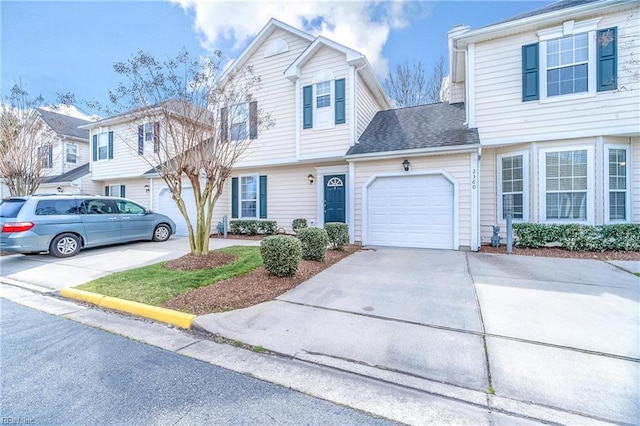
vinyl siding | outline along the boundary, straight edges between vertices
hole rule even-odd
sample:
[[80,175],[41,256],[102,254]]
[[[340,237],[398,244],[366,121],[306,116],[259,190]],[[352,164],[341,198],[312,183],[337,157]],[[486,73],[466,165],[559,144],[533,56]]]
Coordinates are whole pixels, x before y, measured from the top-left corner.
[[[152,167],[137,153],[138,129],[138,123],[125,123],[106,128],[102,128],[104,132],[113,131],[113,158],[104,160],[91,161],[91,168],[92,178],[95,180],[109,180],[113,179],[137,177],[148,171]],[[100,134],[95,128],[91,134],[91,141],[94,134]]]
[[[470,181],[471,159],[468,153],[449,155],[414,157],[410,158],[412,172],[432,170],[444,171],[452,175],[458,184],[459,240],[459,245],[469,247],[471,242],[471,192]],[[355,163],[355,241],[362,242],[362,206],[363,200],[362,196],[364,186],[373,175],[401,171],[401,165],[402,159],[389,159],[391,160],[362,161]]]
[[377,112],[383,108],[379,105],[378,105],[368,88],[361,78],[357,78],[356,102],[357,108],[357,120],[356,139],[360,137]]
[[[314,128],[301,130],[301,136],[300,157],[321,157],[328,153],[345,153],[349,147],[349,129],[351,117],[349,115],[352,100],[347,95],[345,99],[346,123],[327,128],[319,129],[314,116]],[[302,96],[302,87],[312,84],[314,75],[319,71],[324,70],[332,71],[336,80],[344,78],[346,82],[345,93],[349,95],[351,81],[349,74],[350,69],[346,62],[345,55],[327,47],[322,47],[302,68],[302,72],[300,80],[300,96]],[[297,118],[302,121],[302,114]],[[334,108],[333,102],[330,108]],[[335,97],[331,100],[335,102]]]
[[[553,98],[544,102],[536,101],[522,102],[521,46],[538,42],[537,33],[531,32],[526,34],[475,44],[475,81],[474,88],[475,100],[475,122],[480,131],[481,140],[486,143],[495,139],[508,141],[512,137],[529,137],[533,140],[552,140],[569,131],[581,131],[584,135],[615,134],[618,128],[638,126],[638,117],[640,113],[640,98],[638,90],[624,90],[599,92],[594,96],[586,98]],[[638,72],[640,65],[632,63],[631,58],[640,55],[640,44],[623,41],[638,39],[640,32],[639,14],[621,13],[601,18],[598,28],[618,27],[619,34],[618,53],[618,65],[619,87],[638,85],[638,81],[632,82],[631,73]]]
[[465,102],[465,89],[464,82],[457,83],[450,83],[449,94],[449,103],[456,103]]
[[[309,42],[281,29],[276,29],[265,41],[248,60],[247,64],[253,66],[255,74],[261,78],[260,89],[256,91],[255,98],[258,102],[258,108],[269,114],[275,123],[270,129],[259,132],[258,138],[252,141],[238,165],[240,167],[258,162],[262,163],[287,159],[294,159],[296,154],[296,104],[295,93],[296,85],[284,77],[283,73],[287,68],[303,51],[308,46]],[[288,43],[290,51],[264,58],[264,50],[276,39],[282,39]]]
[[[325,165],[313,164],[282,167],[267,167],[243,170],[233,175],[235,177],[246,175],[267,175],[267,209],[268,215],[267,220],[276,220],[278,228],[282,228],[287,232],[292,232],[291,224],[294,218],[306,218],[310,227],[318,223],[317,216],[317,185],[322,185],[317,175],[315,167]],[[231,219],[231,192],[230,185],[227,186],[224,196],[228,207],[227,213]],[[310,184],[307,177],[310,173],[316,177],[315,183]]]

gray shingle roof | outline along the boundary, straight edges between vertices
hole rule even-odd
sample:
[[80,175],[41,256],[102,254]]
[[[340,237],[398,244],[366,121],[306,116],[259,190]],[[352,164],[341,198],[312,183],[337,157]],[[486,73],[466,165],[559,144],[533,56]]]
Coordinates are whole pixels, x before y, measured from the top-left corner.
[[40,108],[37,108],[38,113],[51,129],[60,135],[73,137],[83,139],[89,141],[89,130],[80,129],[77,127],[90,123],[90,121],[54,112]]
[[86,163],[61,175],[50,177],[43,180],[43,183],[71,182],[72,181],[87,175],[90,173],[89,167],[89,163]]
[[518,20],[551,12],[591,3],[597,2],[602,0],[562,0],[555,2],[512,17],[489,25],[490,26]]
[[466,119],[464,104],[437,103],[378,112],[374,117],[355,145],[350,148],[346,155],[370,154],[406,150],[422,149],[480,144],[477,129],[468,129],[464,123]]

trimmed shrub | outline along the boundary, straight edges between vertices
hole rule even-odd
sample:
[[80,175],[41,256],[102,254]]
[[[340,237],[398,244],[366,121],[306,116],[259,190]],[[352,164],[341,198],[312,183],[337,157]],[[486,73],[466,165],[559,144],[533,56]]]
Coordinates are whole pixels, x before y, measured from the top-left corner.
[[268,274],[281,277],[294,275],[297,270],[301,257],[301,244],[299,240],[292,236],[276,235],[278,236],[267,236],[261,242],[260,249],[264,267]]
[[277,225],[275,221],[265,220],[231,220],[229,223],[229,229],[232,234],[243,235],[249,235],[251,236],[259,234],[270,235],[274,235],[277,230]]
[[577,224],[550,224],[528,223],[515,223],[513,227],[516,238],[516,247],[522,247],[537,248],[554,243],[561,245],[565,249],[573,251],[603,251],[607,250],[630,251],[640,251],[640,224],[619,224],[596,226]]
[[292,228],[295,233],[299,233],[298,232],[300,229],[307,228],[307,220],[304,218],[297,218],[293,220],[292,224]]
[[324,225],[324,228],[328,235],[331,247],[336,250],[343,250],[344,245],[348,243],[348,225],[344,223],[338,222],[329,222]]
[[302,258],[306,260],[323,261],[325,256],[326,249],[329,242],[329,238],[327,233],[324,229],[318,228],[302,228],[297,232],[297,236],[301,243],[302,253]]

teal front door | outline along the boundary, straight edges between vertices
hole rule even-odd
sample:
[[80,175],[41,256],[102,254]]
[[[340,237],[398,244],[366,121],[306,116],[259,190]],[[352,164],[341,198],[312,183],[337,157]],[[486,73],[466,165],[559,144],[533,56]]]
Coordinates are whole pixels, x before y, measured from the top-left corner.
[[345,177],[344,173],[339,175],[332,175],[324,176],[324,223],[333,222],[340,222],[345,223]]

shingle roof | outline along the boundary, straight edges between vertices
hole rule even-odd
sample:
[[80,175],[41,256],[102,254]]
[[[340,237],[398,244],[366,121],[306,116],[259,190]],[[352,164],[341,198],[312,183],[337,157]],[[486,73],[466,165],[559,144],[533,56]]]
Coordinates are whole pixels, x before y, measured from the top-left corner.
[[89,130],[80,129],[77,127],[90,123],[90,121],[54,112],[40,108],[37,108],[38,113],[51,129],[60,135],[73,137],[82,139],[89,140]]
[[504,23],[518,20],[551,12],[591,3],[597,2],[602,0],[561,0],[556,2],[555,2],[512,17],[498,22],[493,23],[487,26],[491,26]]
[[51,183],[66,182],[70,182],[87,175],[90,173],[89,167],[89,163],[86,163],[61,175],[50,177],[43,180],[43,183]]
[[368,154],[408,150],[480,144],[477,129],[468,129],[464,123],[466,119],[464,104],[437,103],[378,112],[374,117],[355,145],[350,148],[346,155]]

